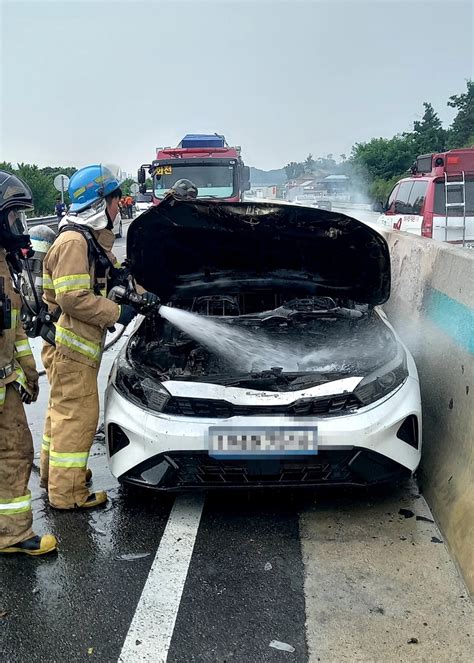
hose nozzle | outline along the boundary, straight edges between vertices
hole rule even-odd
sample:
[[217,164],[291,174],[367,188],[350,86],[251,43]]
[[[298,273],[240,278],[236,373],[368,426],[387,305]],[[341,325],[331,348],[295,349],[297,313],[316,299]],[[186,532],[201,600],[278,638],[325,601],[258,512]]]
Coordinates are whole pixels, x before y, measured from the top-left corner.
[[113,301],[120,304],[121,303],[131,305],[136,309],[139,314],[148,315],[159,311],[161,304],[159,297],[151,292],[144,292],[143,294],[139,294],[135,289],[128,288],[122,285],[118,285],[113,287],[110,291],[108,297]]

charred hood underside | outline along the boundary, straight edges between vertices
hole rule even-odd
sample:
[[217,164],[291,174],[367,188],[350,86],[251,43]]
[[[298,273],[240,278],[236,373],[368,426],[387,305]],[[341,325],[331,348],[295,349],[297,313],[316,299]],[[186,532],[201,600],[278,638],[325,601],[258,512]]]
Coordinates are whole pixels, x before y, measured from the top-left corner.
[[[131,341],[128,349],[129,359],[160,380],[187,380],[273,391],[294,391],[342,377],[366,374],[395,354],[397,343],[392,333],[372,307],[387,300],[390,292],[390,264],[387,243],[376,231],[345,215],[281,204],[260,203],[184,202],[166,200],[158,207],[152,208],[135,220],[128,231],[127,254],[137,281],[174,307],[200,314],[196,325],[209,318],[235,331],[233,350],[227,353],[214,352],[195,336],[191,338],[160,316],[146,319]],[[220,333],[213,327],[211,334]]]
[[141,214],[130,226],[127,239],[127,254],[137,281],[145,288],[159,295],[163,301],[168,301],[175,295],[183,297],[264,290],[291,296],[326,295],[372,305],[382,304],[388,299],[390,291],[390,261],[388,247],[383,237],[374,230],[351,217],[323,210],[271,203],[231,203],[208,201],[187,202],[169,199]]

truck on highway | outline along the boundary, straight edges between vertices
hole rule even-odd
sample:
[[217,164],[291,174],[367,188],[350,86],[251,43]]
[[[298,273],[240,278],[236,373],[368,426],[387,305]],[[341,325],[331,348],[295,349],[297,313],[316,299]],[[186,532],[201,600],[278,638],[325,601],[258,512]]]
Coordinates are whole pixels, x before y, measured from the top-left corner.
[[147,173],[152,177],[153,184],[152,191],[154,205],[159,204],[171,187],[179,180],[184,178],[192,181],[198,189],[198,199],[208,198],[229,201],[241,201],[245,191],[250,190],[250,168],[244,165],[241,155],[241,148],[228,145],[224,136],[216,134],[187,134],[176,147],[157,148],[155,160],[150,164],[143,164],[138,171],[138,180],[141,192],[145,193]]
[[474,147],[447,151],[443,153],[429,154],[419,156],[412,167],[410,176],[402,179],[396,184],[383,208],[379,223],[391,229],[400,230],[470,248],[474,248]]

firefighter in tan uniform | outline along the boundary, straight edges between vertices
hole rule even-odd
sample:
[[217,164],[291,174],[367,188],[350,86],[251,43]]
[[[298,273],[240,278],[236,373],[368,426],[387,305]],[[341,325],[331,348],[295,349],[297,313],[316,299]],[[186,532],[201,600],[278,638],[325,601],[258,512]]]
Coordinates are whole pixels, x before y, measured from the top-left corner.
[[97,380],[106,331],[116,323],[127,325],[136,315],[135,309],[126,304],[119,305],[105,297],[107,273],[91,250],[90,235],[94,240],[93,245],[99,244],[110,260],[114,236],[112,229],[115,218],[119,212],[118,204],[121,194],[118,181],[110,171],[102,165],[85,167],[74,174],[69,184],[69,194],[72,202],[66,222],[45,258],[43,265],[44,299],[51,314],[57,318],[54,353],[47,349],[42,353],[47,361],[50,384],[49,414],[50,420],[50,435],[46,427],[43,446],[42,482],[47,485],[50,504],[57,509],[91,508],[105,503],[108,497],[104,491],[89,492],[86,484],[88,479],[87,464],[89,453],[97,428],[99,413],[99,402]]
[[[40,462],[40,486],[43,488],[48,488],[49,469],[49,457],[51,442],[51,414],[50,416],[51,403],[48,402],[47,410],[45,420],[42,440]],[[115,240],[115,236],[113,232],[107,228],[94,233],[99,243],[104,250],[109,260],[117,268],[121,267],[112,251],[112,248]],[[51,384],[51,369],[55,352],[55,346],[45,341],[42,348],[41,357],[48,379]],[[45,301],[50,303],[51,310],[53,310],[55,305],[55,298],[53,289],[46,293]],[[100,290],[104,293],[107,288],[107,284],[105,274],[102,278],[98,277],[97,280]],[[90,469],[86,467],[86,485],[89,484],[92,478],[92,473]]]
[[29,403],[36,400],[38,393],[38,375],[29,343],[20,322],[20,297],[13,287],[12,275],[21,273],[21,249],[28,249],[29,237],[25,234],[20,210],[32,208],[32,199],[30,189],[16,176],[0,170],[0,554],[19,553],[30,555],[41,555],[55,550],[57,546],[56,538],[52,535],[36,536],[32,529],[31,494],[28,488],[33,459],[33,445],[24,410],[23,402]]

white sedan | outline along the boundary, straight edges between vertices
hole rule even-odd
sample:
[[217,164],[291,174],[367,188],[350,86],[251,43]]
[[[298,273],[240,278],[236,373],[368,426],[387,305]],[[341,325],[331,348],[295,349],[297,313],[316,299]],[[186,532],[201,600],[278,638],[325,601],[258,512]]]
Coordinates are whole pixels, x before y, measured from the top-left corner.
[[[390,294],[390,262],[387,243],[376,231],[349,217],[297,206],[269,203],[165,202],[141,215],[130,225],[126,249],[137,281],[173,307],[142,320],[117,360],[111,373],[106,400],[106,436],[111,471],[121,482],[165,490],[194,488],[348,484],[365,485],[411,475],[419,464],[421,452],[421,409],[419,383],[414,361],[379,308]],[[197,313],[195,329],[175,323],[186,315],[170,315],[170,310]],[[196,333],[206,320],[216,332],[206,337]],[[234,346],[215,341],[233,338]]]

